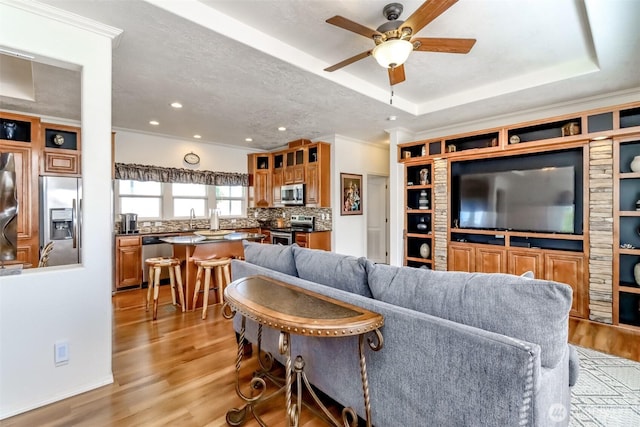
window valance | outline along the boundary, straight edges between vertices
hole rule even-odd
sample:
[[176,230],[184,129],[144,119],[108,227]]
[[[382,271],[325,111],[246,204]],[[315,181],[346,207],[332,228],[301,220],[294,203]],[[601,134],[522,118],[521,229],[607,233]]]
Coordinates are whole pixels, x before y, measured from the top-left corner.
[[212,185],[224,185],[243,186],[248,187],[249,180],[248,174],[244,173],[217,172],[205,170],[194,170],[179,168],[171,168],[148,165],[115,163],[115,178],[125,180],[152,181],[170,183],[188,183]]

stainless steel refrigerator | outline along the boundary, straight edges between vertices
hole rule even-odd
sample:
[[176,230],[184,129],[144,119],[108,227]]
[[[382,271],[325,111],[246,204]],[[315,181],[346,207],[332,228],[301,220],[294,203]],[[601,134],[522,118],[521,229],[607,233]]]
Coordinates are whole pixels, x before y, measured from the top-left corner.
[[49,257],[48,266],[76,264],[81,262],[81,247],[82,243],[81,234],[82,202],[82,178],[50,176],[41,176],[40,181],[40,248],[53,241],[53,249]]

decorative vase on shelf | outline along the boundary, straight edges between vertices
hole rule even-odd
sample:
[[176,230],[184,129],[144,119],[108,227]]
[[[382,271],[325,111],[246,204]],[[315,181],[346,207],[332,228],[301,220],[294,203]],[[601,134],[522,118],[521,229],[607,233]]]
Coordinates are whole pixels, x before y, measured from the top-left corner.
[[427,196],[427,192],[423,189],[420,193],[418,201],[419,209],[429,209],[429,202]]
[[425,222],[425,218],[423,217],[421,217],[419,222],[416,227],[418,230],[423,231],[427,230],[428,227],[426,223]]
[[632,172],[640,172],[640,156],[635,156],[630,164],[630,168]]
[[634,277],[636,284],[640,286],[640,263],[636,263],[634,267]]
[[424,243],[420,246],[419,251],[421,257],[426,259],[429,257],[430,253],[430,247],[428,243]]

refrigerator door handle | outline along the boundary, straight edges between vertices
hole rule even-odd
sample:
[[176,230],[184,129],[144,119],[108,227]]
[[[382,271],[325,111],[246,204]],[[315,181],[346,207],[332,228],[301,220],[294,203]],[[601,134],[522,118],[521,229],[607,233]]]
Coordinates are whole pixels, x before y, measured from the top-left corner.
[[78,247],[82,249],[82,213],[83,209],[82,204],[82,198],[78,198],[78,208],[77,223]]
[[72,246],[74,249],[78,247],[77,236],[78,229],[77,218],[77,200],[73,198],[72,205],[72,242],[73,242]]

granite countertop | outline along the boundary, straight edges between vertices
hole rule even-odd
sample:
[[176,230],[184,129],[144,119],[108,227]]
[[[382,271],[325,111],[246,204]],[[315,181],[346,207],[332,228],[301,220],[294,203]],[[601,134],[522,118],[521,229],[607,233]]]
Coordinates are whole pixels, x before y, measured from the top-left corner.
[[215,243],[245,240],[260,240],[265,238],[265,234],[241,232],[233,232],[225,235],[215,236],[207,236],[207,237],[194,234],[179,236],[172,236],[161,239],[164,242],[172,244],[193,245]]

